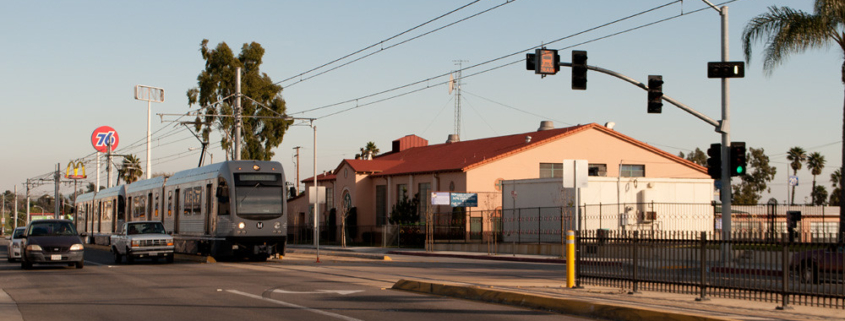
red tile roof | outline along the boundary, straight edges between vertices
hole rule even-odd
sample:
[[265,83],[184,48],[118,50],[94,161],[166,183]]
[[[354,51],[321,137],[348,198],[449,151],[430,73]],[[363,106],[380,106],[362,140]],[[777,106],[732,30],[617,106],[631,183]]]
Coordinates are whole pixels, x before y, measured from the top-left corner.
[[[372,160],[358,160],[346,159],[337,167],[339,168],[345,163],[349,164],[358,173],[366,172],[376,176],[438,172],[464,171],[546,144],[550,143],[582,131],[593,129],[601,131],[622,140],[663,156],[681,164],[703,173],[707,172],[706,168],[600,125],[594,123],[563,128],[525,133],[512,135],[410,148],[397,152],[390,152],[377,156]],[[526,143],[526,136],[531,136],[530,142]]]

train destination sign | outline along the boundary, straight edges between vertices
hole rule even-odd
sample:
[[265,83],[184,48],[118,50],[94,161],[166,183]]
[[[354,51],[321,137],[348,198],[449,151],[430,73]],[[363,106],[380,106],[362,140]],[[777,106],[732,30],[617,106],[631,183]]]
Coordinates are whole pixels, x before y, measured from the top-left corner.
[[112,127],[106,126],[101,126],[94,130],[91,137],[92,144],[95,149],[99,152],[108,152],[108,147],[110,143],[111,146],[111,151],[113,151],[117,148],[119,141],[119,137],[116,131]]

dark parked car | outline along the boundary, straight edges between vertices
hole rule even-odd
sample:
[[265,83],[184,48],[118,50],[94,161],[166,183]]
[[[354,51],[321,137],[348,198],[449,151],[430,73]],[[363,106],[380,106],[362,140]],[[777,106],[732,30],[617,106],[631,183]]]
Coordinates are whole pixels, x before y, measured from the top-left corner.
[[802,283],[811,283],[816,284],[823,280],[828,280],[832,282],[842,282],[845,278],[845,246],[839,245],[832,245],[824,249],[819,249],[799,252],[793,255],[791,263],[791,270],[799,279]]
[[58,220],[50,219],[48,220],[40,220],[29,223],[24,236],[21,266],[23,270],[31,268],[33,264],[64,264],[81,269],[84,265],[83,255],[84,251],[83,243],[70,220]]

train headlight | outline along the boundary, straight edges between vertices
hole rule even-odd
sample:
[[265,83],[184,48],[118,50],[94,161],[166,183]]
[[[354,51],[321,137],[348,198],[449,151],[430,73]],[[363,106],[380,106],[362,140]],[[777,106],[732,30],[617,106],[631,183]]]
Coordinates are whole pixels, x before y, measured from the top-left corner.
[[256,171],[260,170],[259,164],[258,166],[257,164],[253,166],[253,169]]
[[274,227],[274,229],[280,229],[281,227],[281,222],[275,222]]
[[245,224],[244,222],[240,222],[238,225],[239,230],[240,229],[244,229],[245,228]]

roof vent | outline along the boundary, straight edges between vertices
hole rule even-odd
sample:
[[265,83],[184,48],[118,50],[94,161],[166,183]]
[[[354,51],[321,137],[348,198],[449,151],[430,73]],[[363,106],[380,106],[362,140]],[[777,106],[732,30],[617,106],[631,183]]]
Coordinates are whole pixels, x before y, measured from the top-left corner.
[[609,129],[613,129],[616,124],[617,123],[610,121],[612,122],[608,122],[604,125]]
[[538,127],[538,131],[551,130],[555,128],[553,122],[554,121],[541,121],[541,124],[539,128]]
[[450,134],[447,139],[446,143],[453,143],[458,142],[460,141],[459,136],[458,134]]
[[525,138],[525,143],[530,143],[532,138],[531,136],[526,135]]

